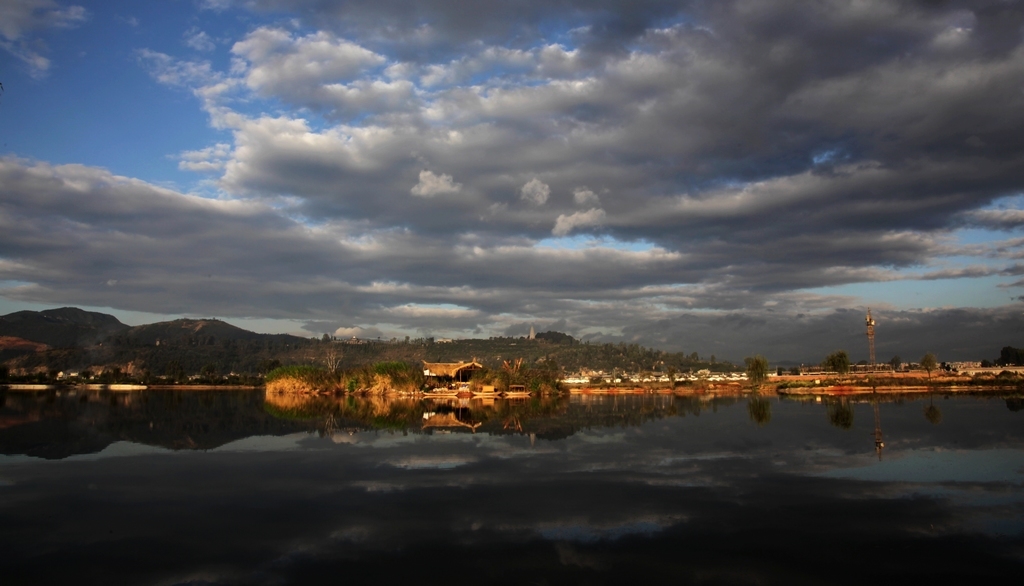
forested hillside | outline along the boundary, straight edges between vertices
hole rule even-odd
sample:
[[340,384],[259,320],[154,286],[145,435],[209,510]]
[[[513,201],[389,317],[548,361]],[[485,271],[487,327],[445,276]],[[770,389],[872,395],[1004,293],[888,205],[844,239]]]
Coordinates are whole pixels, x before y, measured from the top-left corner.
[[[133,379],[168,377],[181,381],[198,374],[211,381],[229,375],[261,375],[280,365],[309,364],[337,370],[385,361],[400,361],[419,367],[423,361],[448,362],[475,360],[497,369],[504,361],[522,359],[526,365],[547,364],[568,373],[582,370],[677,372],[706,368],[717,371],[734,370],[734,365],[691,354],[665,352],[632,344],[583,343],[562,332],[542,332],[533,339],[505,337],[437,342],[429,338],[400,341],[352,341],[254,333],[215,319],[186,319],[129,327],[109,316],[67,308],[48,312],[21,312],[0,318],[20,338],[39,343],[25,345],[21,354],[3,362],[9,373],[20,376],[52,376],[59,372],[111,373]],[[30,324],[38,324],[38,331],[33,330]]]
[[7,361],[6,366],[13,373],[50,373],[54,371],[90,371],[94,374],[116,370],[120,374],[134,378],[167,376],[179,381],[200,373],[210,380],[230,374],[262,374],[283,363],[309,363],[316,360],[317,353],[303,350],[317,349],[319,341],[288,335],[257,334],[217,320],[200,320],[182,319],[128,328],[91,346],[52,349],[25,355]]
[[398,360],[408,362],[449,362],[474,359],[489,367],[499,367],[503,361],[522,358],[527,365],[551,360],[566,372],[576,372],[583,369],[611,371],[617,369],[630,372],[643,371],[655,371],[666,372],[671,368],[681,372],[693,369],[707,368],[719,371],[733,370],[732,364],[699,358],[696,354],[670,353],[633,344],[616,344],[582,343],[565,334],[554,332],[538,334],[535,340],[520,338],[467,339],[441,343],[433,343],[427,339],[393,343],[337,344],[322,345],[316,350],[325,355],[333,351],[340,354],[340,366],[349,367],[381,360]]
[[0,316],[0,336],[24,339],[56,348],[85,346],[97,343],[110,336],[128,329],[128,326],[122,323],[113,316],[95,312],[89,312],[72,307],[40,311],[22,311]]

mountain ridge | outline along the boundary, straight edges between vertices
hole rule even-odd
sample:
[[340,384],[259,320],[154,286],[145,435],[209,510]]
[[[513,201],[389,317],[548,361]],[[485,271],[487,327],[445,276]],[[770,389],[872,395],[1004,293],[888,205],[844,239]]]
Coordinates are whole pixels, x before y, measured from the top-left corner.
[[[590,344],[559,332],[541,332],[532,341],[523,337],[472,338],[434,343],[432,338],[388,342],[327,340],[282,334],[262,334],[248,331],[218,319],[195,319],[187,318],[129,327],[112,317],[100,314],[88,316],[102,323],[121,325],[114,333],[90,345],[67,347],[53,345],[48,349],[25,353],[4,361],[11,374],[21,376],[89,369],[95,373],[109,371],[143,380],[151,376],[166,376],[178,380],[202,372],[208,377],[213,375],[266,373],[277,364],[297,364],[334,365],[330,368],[352,368],[379,362],[398,361],[419,366],[423,362],[447,362],[476,359],[492,368],[501,368],[505,361],[522,359],[530,367],[556,365],[572,372],[587,369],[628,372],[675,370],[679,372],[703,368],[730,372],[737,367],[727,362],[707,362],[692,354],[666,352],[633,344],[617,343]],[[17,316],[27,323],[32,321],[32,312],[19,312]],[[73,317],[83,315],[66,309],[62,312]],[[41,336],[16,336],[28,340]],[[35,316],[36,322],[53,325]]]
[[154,344],[158,341],[165,342],[178,342],[190,340],[214,338],[216,340],[252,340],[274,335],[252,332],[215,318],[196,319],[186,318],[182,318],[174,320],[130,327],[120,334],[124,337],[136,340],[140,343],[147,345]]
[[112,315],[87,311],[74,307],[64,307],[39,311],[24,310],[0,316],[0,336],[17,338],[43,344],[55,348],[83,347],[100,342],[110,336],[124,331],[130,328]]

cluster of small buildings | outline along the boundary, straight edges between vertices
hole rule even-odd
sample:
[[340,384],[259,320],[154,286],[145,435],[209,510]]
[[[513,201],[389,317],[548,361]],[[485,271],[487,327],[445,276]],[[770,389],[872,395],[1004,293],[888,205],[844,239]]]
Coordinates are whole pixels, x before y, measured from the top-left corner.
[[[674,378],[666,374],[656,373],[634,373],[610,374],[603,371],[597,371],[592,373],[577,373],[564,377],[561,382],[568,384],[595,384],[599,379],[601,383],[609,384],[636,383],[672,383]],[[746,373],[739,372],[727,373],[713,373],[709,370],[704,369],[693,373],[682,373],[675,376],[674,381],[711,381],[715,382],[746,381],[747,377]]]

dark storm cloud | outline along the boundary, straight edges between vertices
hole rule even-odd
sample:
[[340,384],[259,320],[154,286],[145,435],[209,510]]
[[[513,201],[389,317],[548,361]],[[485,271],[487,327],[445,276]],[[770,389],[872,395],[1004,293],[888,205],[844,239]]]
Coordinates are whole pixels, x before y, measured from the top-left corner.
[[[536,251],[526,246],[478,252],[471,246],[451,252],[438,241],[387,232],[371,237],[342,225],[307,227],[258,202],[214,201],[171,191],[88,167],[46,165],[5,158],[0,164],[5,192],[2,209],[4,260],[0,267],[2,278],[24,284],[6,290],[8,297],[55,303],[72,296],[80,303],[153,311],[238,316],[267,315],[298,318],[340,314],[346,317],[333,328],[382,322],[412,329],[475,329],[503,311],[528,310],[530,304],[557,299],[557,294],[542,292],[560,271],[581,278],[598,266],[615,268],[619,276],[633,274],[638,278],[666,262],[661,254],[608,251]],[[484,287],[447,286],[465,272],[477,273]],[[534,259],[541,259],[549,272],[529,275]],[[411,303],[462,304],[460,308],[415,306]],[[581,283],[565,290],[571,296],[582,296]]]
[[[426,92],[437,73],[420,71],[417,111],[380,119],[378,124],[328,134],[265,119],[253,121],[240,132],[247,150],[225,176],[228,185],[265,193],[301,193],[313,215],[341,215],[428,232],[450,232],[451,222],[500,234],[543,237],[563,218],[579,212],[568,196],[580,186],[603,191],[601,220],[581,229],[628,239],[644,238],[678,250],[716,239],[740,246],[726,254],[739,257],[746,237],[758,248],[782,234],[832,234],[841,225],[851,246],[823,259],[823,264],[906,266],[927,260],[927,252],[888,244],[888,256],[865,255],[861,244],[904,230],[936,231],[953,226],[958,214],[1020,190],[1015,171],[1021,164],[1021,48],[983,38],[996,20],[1020,15],[911,4],[873,3],[819,7],[722,3],[686,8],[684,23],[645,31],[628,55],[606,55],[597,70],[584,68],[575,84],[538,76],[543,55],[535,49],[504,57],[524,60],[536,72],[525,76],[495,74],[486,93],[450,83]],[[407,192],[424,166],[449,175],[464,188],[448,197],[411,200]],[[537,176],[551,189],[551,202],[538,210],[519,205],[518,188]],[[483,14],[458,23],[486,45],[491,24]],[[318,4],[323,16],[346,22],[356,8]],[[274,66],[253,62],[252,70],[274,79]],[[458,63],[441,61],[433,66],[449,73]],[[542,10],[551,19],[562,13],[557,5]],[[327,86],[313,78],[309,96]],[[441,131],[425,129],[424,124],[444,124]]]
[[310,25],[334,30],[351,37],[359,37],[369,44],[390,48],[403,60],[434,60],[455,55],[467,46],[479,41],[515,47],[525,47],[544,41],[549,35],[574,29],[584,45],[595,51],[624,50],[627,43],[640,35],[653,24],[679,16],[689,3],[666,0],[640,0],[629,2],[610,0],[583,1],[579,0],[557,0],[546,2],[531,0],[515,0],[504,2],[386,0],[378,3],[336,2],[317,0],[244,0],[235,4],[261,11],[296,13],[303,16]]
[[[804,289],[906,279],[967,279],[1014,276],[1020,244],[957,244],[962,228],[1018,231],[1021,211],[1003,205],[1024,189],[1020,171],[1024,164],[1024,6],[1010,2],[775,1],[671,2],[351,2],[254,0],[233,3],[267,19],[234,40],[230,70],[141,49],[136,55],[158,82],[194,92],[216,128],[231,133],[231,140],[181,153],[181,168],[209,173],[223,201],[202,200],[85,168],[52,168],[10,159],[5,162],[3,278],[23,283],[4,295],[26,300],[103,305],[152,311],[301,318],[313,329],[500,332],[524,323],[562,323],[580,333],[603,332],[671,344],[671,335],[640,335],[643,327],[675,333],[675,324],[706,319],[691,309],[743,312],[756,321],[768,306],[785,315],[860,304],[855,299],[810,295]],[[725,356],[749,346],[738,337],[703,329]],[[802,358],[818,346],[808,343],[784,354]],[[576,239],[570,249],[548,244],[551,237]]]
[[987,209],[972,212],[966,215],[965,221],[974,226],[998,230],[1011,230],[1024,226],[1024,211],[1013,209]]
[[[836,299],[807,297],[781,298],[776,317],[761,313],[710,319],[699,317],[669,318],[675,310],[706,307],[739,310],[764,303],[755,272],[743,281],[709,265],[706,274],[718,275],[725,285],[660,286],[665,271],[682,271],[681,256],[663,251],[548,250],[511,246],[490,250],[467,245],[450,251],[435,241],[385,233],[372,238],[353,237],[342,224],[311,229],[255,202],[215,201],[179,194],[89,168],[76,166],[54,167],[7,159],[0,169],[7,192],[3,203],[5,260],[3,278],[27,284],[7,290],[11,297],[58,303],[72,295],[79,303],[110,304],[139,310],[222,315],[228,317],[267,315],[296,318],[341,315],[341,319],[311,322],[307,329],[341,335],[383,335],[383,331],[357,325],[383,323],[411,331],[475,330],[482,326],[514,331],[516,320],[503,314],[560,315],[560,321],[533,321],[541,328],[575,332],[608,324],[637,324],[625,330],[627,338],[674,349],[700,349],[739,359],[745,352],[766,352],[779,359],[801,359],[827,339],[839,344],[844,338],[818,318],[787,320],[797,309],[834,306]],[[992,353],[1012,341],[1015,310],[1002,314],[981,312],[983,327],[962,329],[991,339],[949,337],[945,313],[908,314],[921,323],[894,352],[917,352],[916,340],[928,340],[939,355]],[[786,279],[815,285],[894,278],[890,275],[811,269],[791,271]],[[994,274],[991,268],[977,267],[964,271],[944,271],[921,275],[928,280]],[[449,286],[464,274],[473,274],[481,286]],[[847,328],[857,332],[859,320],[845,314]],[[1018,264],[1002,269],[1000,274],[1020,274]],[[891,346],[880,337],[880,352]]]

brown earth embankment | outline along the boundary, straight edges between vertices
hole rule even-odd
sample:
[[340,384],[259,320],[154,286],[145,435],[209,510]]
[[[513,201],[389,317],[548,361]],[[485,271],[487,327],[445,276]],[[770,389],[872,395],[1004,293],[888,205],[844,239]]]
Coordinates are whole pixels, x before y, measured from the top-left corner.
[[781,376],[775,377],[765,386],[773,388],[779,395],[838,395],[940,393],[973,392],[1004,392],[1024,389],[1024,378],[1011,374],[992,376],[971,376],[953,373],[934,374],[931,378],[920,372],[855,374],[826,376],[822,375]]

